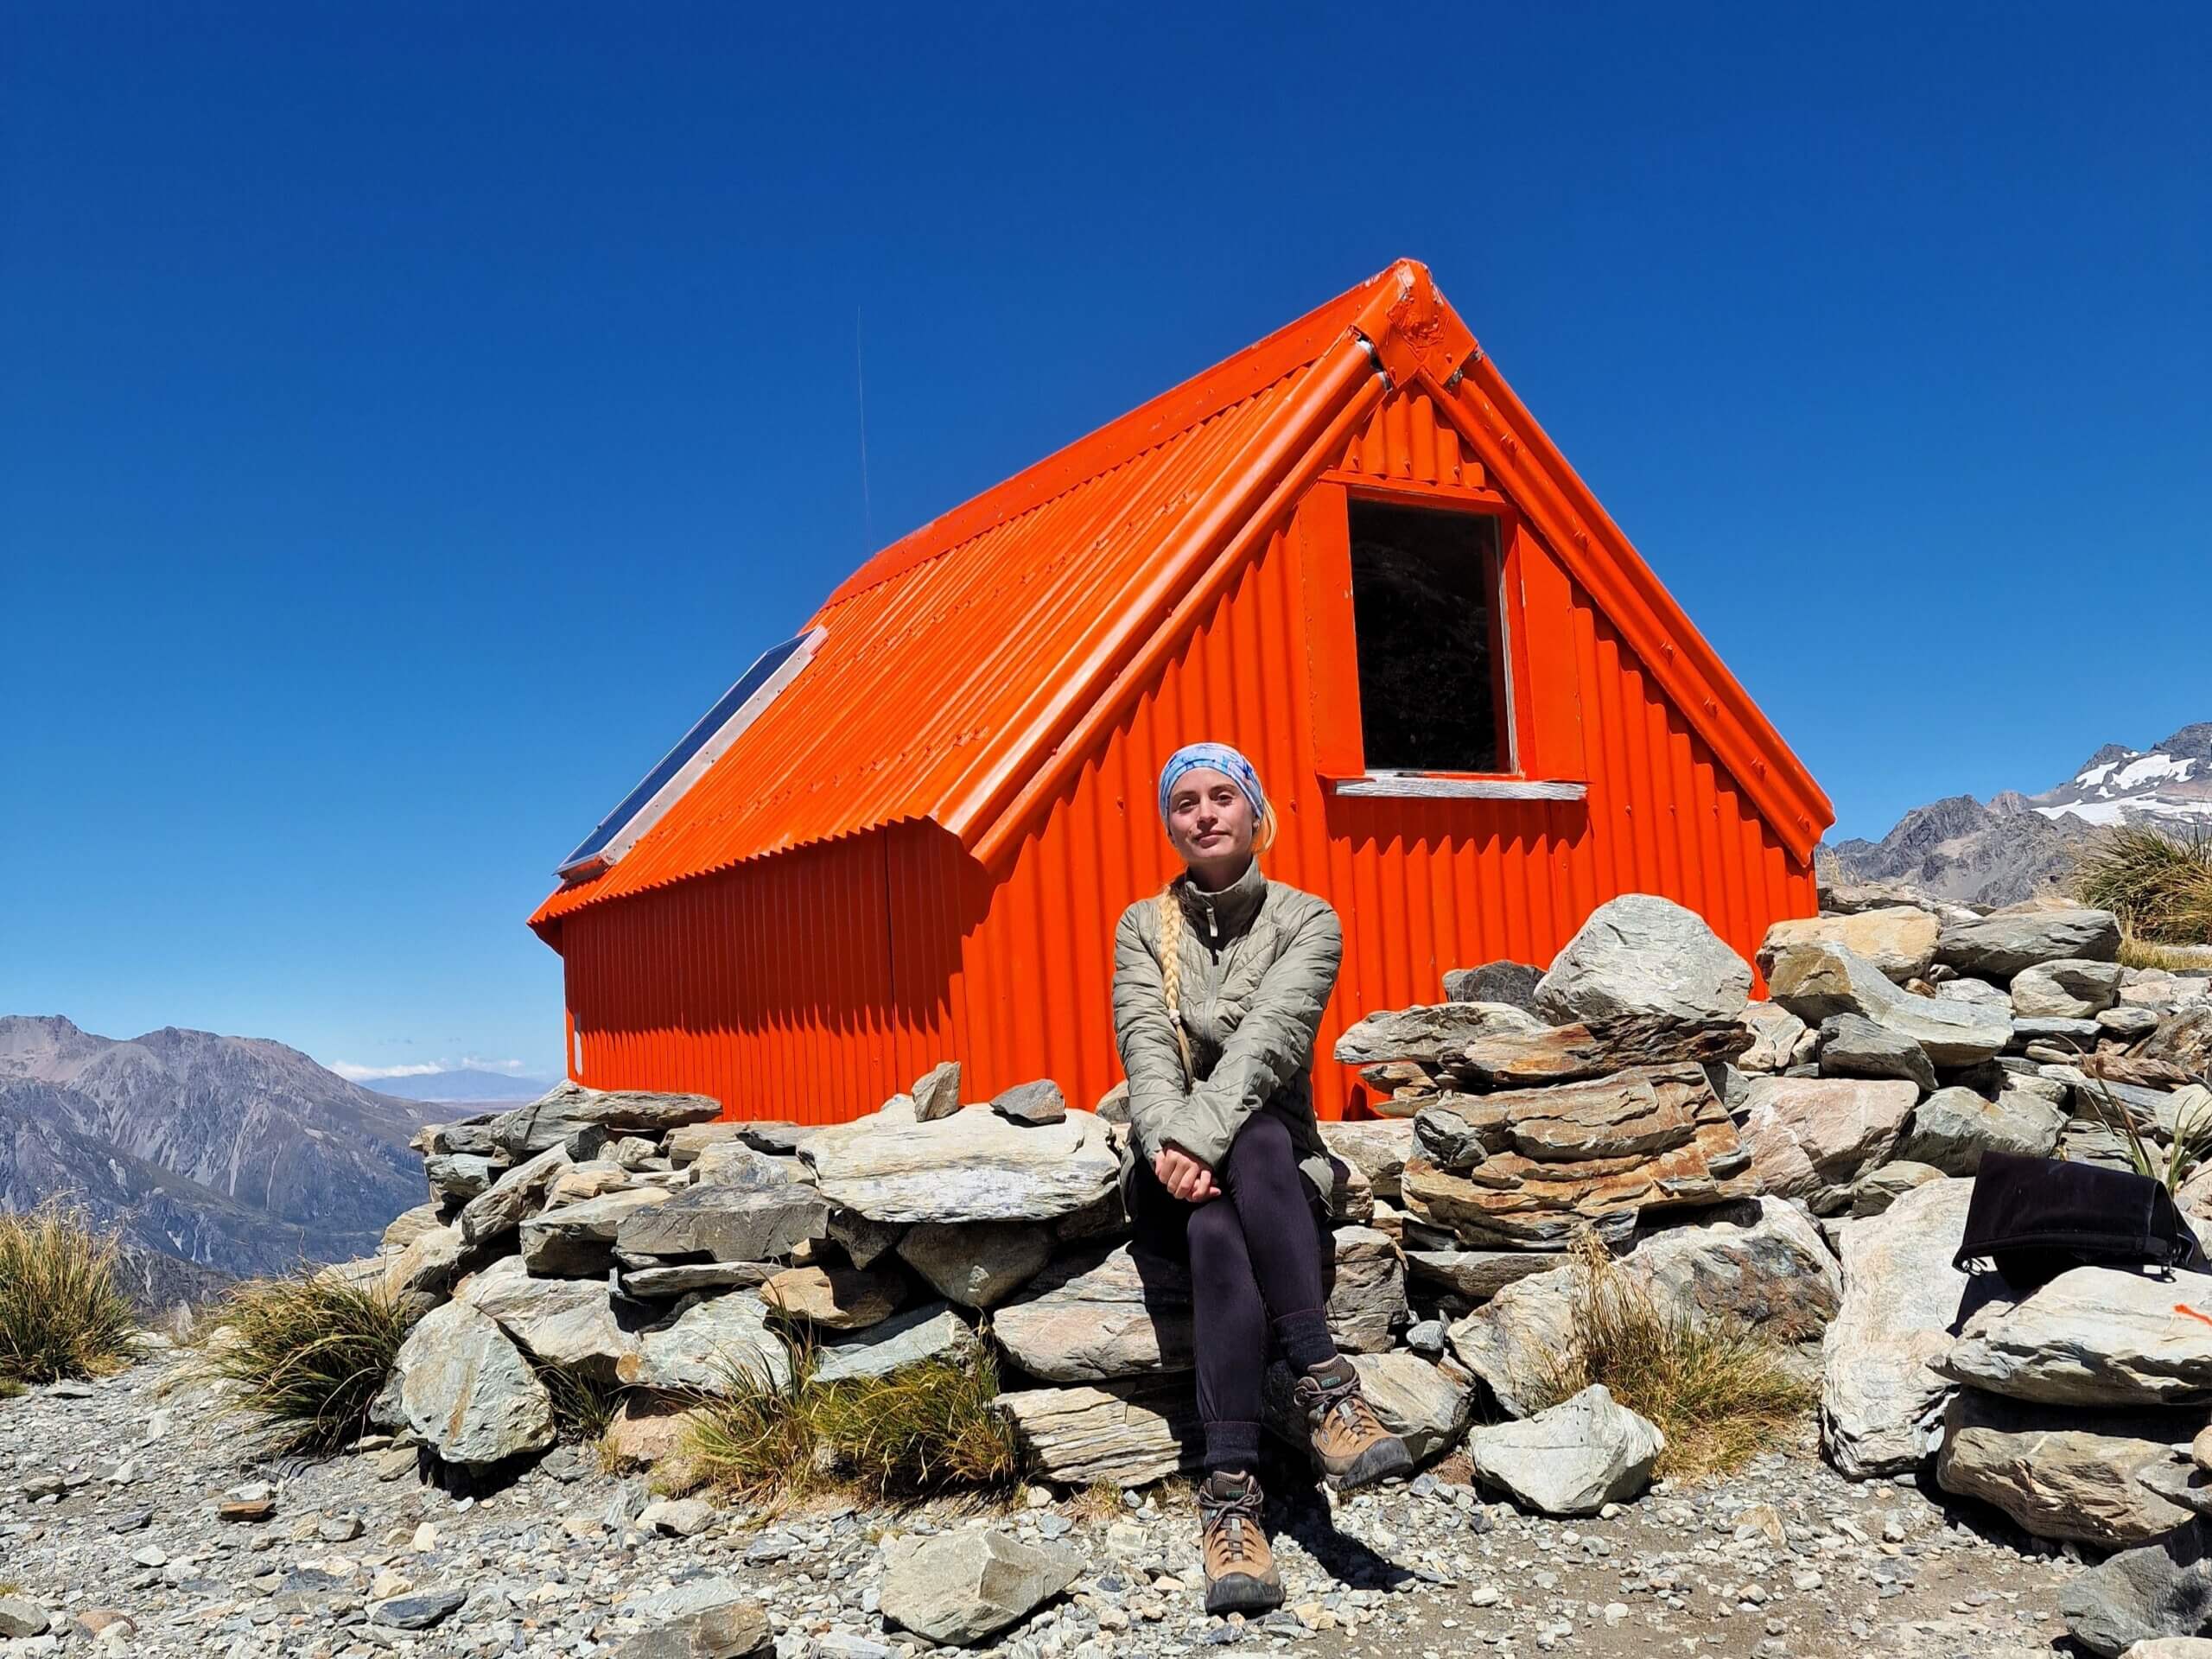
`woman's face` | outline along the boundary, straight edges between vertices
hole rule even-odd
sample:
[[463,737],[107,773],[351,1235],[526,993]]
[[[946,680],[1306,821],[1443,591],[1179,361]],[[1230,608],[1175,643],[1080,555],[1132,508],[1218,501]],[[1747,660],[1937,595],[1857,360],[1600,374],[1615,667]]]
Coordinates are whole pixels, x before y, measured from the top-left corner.
[[1196,768],[1185,773],[1174,783],[1169,797],[1167,830],[1171,843],[1203,886],[1216,889],[1241,874],[1251,857],[1256,825],[1250,801],[1226,775],[1211,769]]

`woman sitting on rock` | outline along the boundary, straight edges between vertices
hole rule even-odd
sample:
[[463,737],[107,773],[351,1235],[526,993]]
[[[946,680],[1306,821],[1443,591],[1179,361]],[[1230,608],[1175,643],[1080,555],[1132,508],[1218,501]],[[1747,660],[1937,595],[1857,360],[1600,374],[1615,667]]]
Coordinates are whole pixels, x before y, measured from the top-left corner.
[[1171,843],[1187,868],[1159,894],[1130,906],[1117,926],[1113,996],[1118,1043],[1128,1080],[1133,1144],[1124,1156],[1123,1185],[1140,1249],[1189,1263],[1205,1478],[1198,1491],[1209,1613],[1266,1611],[1284,1598],[1261,1520],[1263,1499],[1255,1472],[1269,1340],[1288,1363],[1316,1465],[1331,1484],[1345,1490],[1410,1471],[1407,1447],[1384,1430],[1362,1396],[1357,1372],[1337,1351],[1325,1319],[1321,1249],[1332,1170],[1315,1121],[1309,1077],[1313,1049],[1343,954],[1340,924],[1326,901],[1263,877],[1255,858],[1272,842],[1276,825],[1254,767],[1232,747],[1207,742],[1178,750],[1160,773],[1158,804]]

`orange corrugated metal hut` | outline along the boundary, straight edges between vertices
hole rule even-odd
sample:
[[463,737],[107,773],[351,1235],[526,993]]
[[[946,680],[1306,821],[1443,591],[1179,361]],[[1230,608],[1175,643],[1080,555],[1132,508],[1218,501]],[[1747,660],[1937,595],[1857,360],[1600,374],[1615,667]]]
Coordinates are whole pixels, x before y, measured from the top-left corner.
[[[1174,747],[1201,737],[1234,743],[1255,759],[1282,820],[1268,873],[1330,899],[1344,918],[1347,951],[1323,1041],[1368,1011],[1436,999],[1444,969],[1501,957],[1545,963],[1597,905],[1627,890],[1662,893],[1695,909],[1748,957],[1771,921],[1815,909],[1810,851],[1834,817],[1823,794],[1515,396],[1420,264],[1406,261],[883,550],[836,590],[797,639],[767,655],[573,857],[531,924],[564,958],[570,1074],[584,1084],[706,1091],[739,1116],[836,1122],[873,1109],[940,1058],[964,1061],[971,1100],[1039,1076],[1088,1104],[1120,1077],[1108,1006],[1111,930],[1122,909],[1172,873],[1154,801],[1157,769]],[[1357,1078],[1322,1059],[1316,1091],[1325,1112],[1358,1101]]]

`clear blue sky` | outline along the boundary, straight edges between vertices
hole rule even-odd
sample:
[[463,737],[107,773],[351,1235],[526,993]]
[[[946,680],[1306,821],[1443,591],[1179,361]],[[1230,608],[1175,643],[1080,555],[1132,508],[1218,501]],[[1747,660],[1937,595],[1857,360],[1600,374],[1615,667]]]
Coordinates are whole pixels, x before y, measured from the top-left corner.
[[[532,4],[11,5],[0,13],[0,778],[10,832],[0,930],[0,1011],[58,1011],[115,1035],[170,1022],[284,1038],[322,1058],[377,1067],[472,1056],[558,1065],[558,962],[522,925],[556,861],[765,644],[788,633],[865,552],[1405,254],[1423,258],[1535,412],[1834,796],[1847,835],[1938,794],[2050,785],[2107,739],[2142,745],[2212,710],[2204,642],[2212,607],[2211,9],[2202,4],[1230,9],[887,8]],[[860,490],[855,315],[864,336],[870,487]]]

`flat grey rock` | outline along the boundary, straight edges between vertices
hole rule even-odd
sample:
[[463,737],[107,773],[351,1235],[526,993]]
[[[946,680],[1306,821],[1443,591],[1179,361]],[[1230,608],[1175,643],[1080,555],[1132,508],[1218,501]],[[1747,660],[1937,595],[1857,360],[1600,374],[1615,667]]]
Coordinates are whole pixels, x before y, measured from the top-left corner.
[[624,1217],[614,1243],[626,1253],[674,1258],[703,1256],[720,1262],[766,1262],[788,1255],[804,1242],[826,1236],[829,1205],[818,1192],[800,1184],[779,1181],[760,1185],[715,1182],[695,1185],[675,1193],[666,1203]]
[[1067,1103],[1058,1084],[1050,1079],[1042,1079],[1014,1086],[995,1097],[989,1103],[992,1110],[1012,1122],[1031,1124],[1045,1124],[1060,1122],[1067,1116]]
[[2061,959],[2117,960],[2120,940],[2118,920],[2111,912],[2084,907],[2048,907],[2027,905],[2008,907],[1980,918],[1947,921],[1939,936],[1936,960],[1964,974],[2004,982],[2037,964]]
[[1877,1079],[1902,1079],[1912,1082],[1924,1093],[1938,1086],[1934,1065],[1916,1040],[1878,1025],[1857,1013],[1831,1014],[1820,1027],[1817,1063],[1822,1076]]
[[1414,1122],[1409,1117],[1323,1122],[1319,1125],[1323,1141],[1332,1155],[1362,1172],[1374,1198],[1396,1202],[1400,1192],[1400,1178],[1414,1141]]
[[[2113,1268],[2084,1266],[2063,1273],[2016,1304],[1974,1325],[1942,1357],[1937,1368],[1948,1377],[1992,1392],[2045,1404],[2107,1407],[2212,1402],[2212,1276],[2180,1271],[2168,1280]],[[2200,1310],[2202,1319],[2177,1313],[2182,1307]]]
[[1847,1478],[1860,1479],[1913,1471],[1925,1465],[1940,1443],[1942,1418],[1954,1384],[1930,1367],[1952,1347],[1955,1325],[1967,1311],[1967,1276],[1950,1265],[1961,1241],[1973,1183],[1945,1179],[1904,1193],[1881,1215],[1841,1224],[1842,1303],[1824,1336],[1821,1418],[1823,1445],[1831,1463]]
[[660,1187],[638,1187],[620,1190],[544,1211],[524,1219],[519,1226],[522,1259],[533,1273],[552,1276],[601,1276],[613,1265],[613,1252],[623,1226],[639,1211],[658,1208],[671,1201],[670,1192]]
[[998,1395],[993,1405],[1012,1426],[1024,1466],[1034,1478],[1071,1487],[1085,1487],[1100,1481],[1130,1488],[1200,1467],[1204,1440],[1193,1390],[1187,1377],[1170,1377],[1105,1387],[1079,1385],[1007,1391]]
[[531,1276],[519,1257],[506,1257],[473,1275],[455,1289],[454,1299],[491,1317],[526,1353],[543,1363],[578,1368],[613,1381],[621,1361],[639,1351],[638,1337],[623,1324],[604,1281]]
[[1948,1406],[1936,1478],[1943,1490],[1993,1504],[2034,1536],[2079,1541],[2109,1550],[2142,1544],[2195,1521],[2195,1512],[2156,1489],[2160,1474],[2190,1469],[2186,1446],[2207,1422],[2207,1410],[2088,1411],[2036,1405],[1961,1388]]
[[1522,1421],[1478,1427],[1467,1435],[1467,1457],[1479,1482],[1504,1491],[1521,1507],[1554,1516],[1593,1516],[1608,1503],[1621,1502],[1642,1491],[1664,1446],[1664,1437],[1655,1425],[1615,1402],[1603,1385],[1592,1385],[1563,1402]]
[[880,1223],[905,1223],[1008,1220],[1050,1221],[1091,1207],[1116,1188],[1120,1165],[1104,1123],[1090,1112],[1071,1111],[1060,1122],[1039,1125],[1014,1124],[980,1104],[934,1121],[905,1124],[870,1117],[823,1130],[804,1143],[799,1156],[813,1168],[824,1200]]
[[551,1446],[555,1437],[550,1398],[523,1355],[492,1318],[463,1302],[448,1302],[418,1320],[399,1351],[395,1367],[403,1411],[410,1426],[445,1462],[463,1465],[488,1465]]
[[1993,1103],[1971,1090],[1955,1086],[1936,1090],[1915,1109],[1910,1124],[1896,1147],[1898,1159],[1931,1166],[1955,1177],[1974,1175],[1985,1154],[1993,1151],[2037,1157],[2052,1156],[2066,1123],[2066,1112],[2023,1089],[2007,1089]]
[[2017,1017],[2092,1019],[2115,1005],[2125,970],[2117,961],[2064,957],[2035,963],[2018,972],[2011,984],[2011,999]]
[[913,1084],[910,1093],[915,1122],[930,1122],[950,1116],[961,1110],[962,1067],[956,1060],[939,1063]]
[[1332,1057],[1340,1064],[1365,1065],[1392,1061],[1408,1061],[1428,1065],[1443,1065],[1454,1059],[1471,1040],[1501,1033],[1536,1033],[1544,1029],[1544,1021],[1522,1008],[1503,1003],[1454,1001],[1370,1013],[1347,1029],[1335,1042]]
[[639,1354],[621,1363],[617,1375],[622,1382],[661,1390],[689,1390],[722,1395],[744,1379],[787,1387],[791,1376],[791,1355],[784,1341],[769,1325],[768,1308],[755,1293],[740,1292],[680,1301],[670,1319],[639,1332]]
[[907,1230],[897,1246],[899,1256],[940,1295],[961,1306],[976,1309],[993,1308],[1036,1275],[1051,1258],[1053,1240],[1046,1228],[1025,1222],[990,1222],[954,1224],[919,1224]]
[[928,1302],[903,1311],[856,1335],[823,1343],[817,1351],[814,1379],[821,1382],[887,1376],[907,1365],[933,1359],[963,1363],[976,1349],[976,1331],[945,1302]]
[[1068,1588],[1085,1567],[1083,1557],[1068,1549],[1025,1544],[1003,1528],[975,1528],[908,1541],[892,1554],[881,1588],[881,1607],[886,1620],[942,1644],[976,1645],[1024,1618]]
[[2202,1522],[2146,1545],[2118,1553],[2080,1573],[2061,1592],[2060,1611],[2069,1633],[2090,1652],[2102,1659],[2115,1659],[2133,1644],[2158,1637],[2212,1635],[2212,1560],[2208,1560],[2208,1534]]

